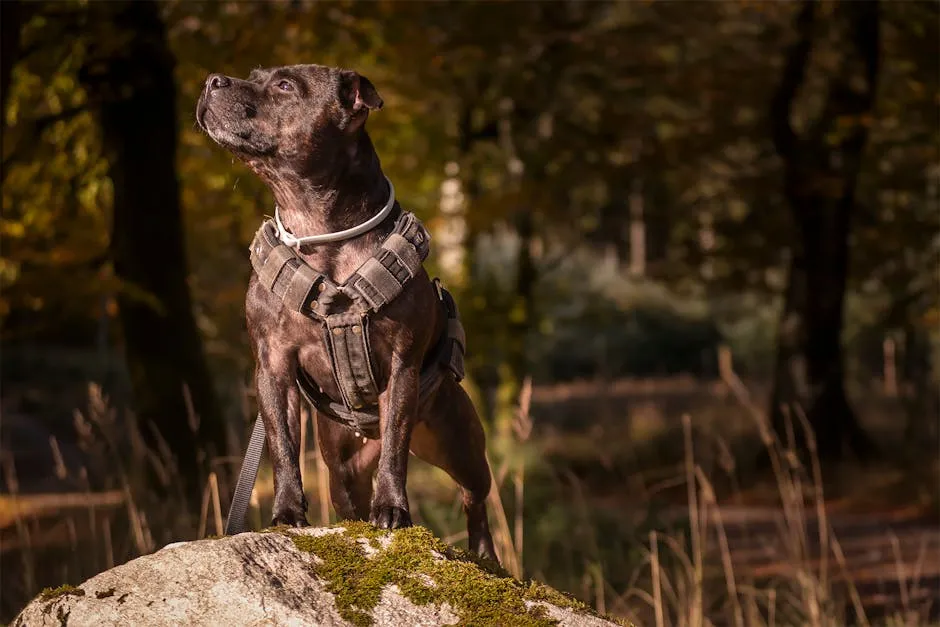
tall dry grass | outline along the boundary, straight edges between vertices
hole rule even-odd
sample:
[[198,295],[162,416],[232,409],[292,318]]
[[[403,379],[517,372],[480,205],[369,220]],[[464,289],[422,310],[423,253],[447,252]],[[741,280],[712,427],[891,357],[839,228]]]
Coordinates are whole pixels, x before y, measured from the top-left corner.
[[[736,571],[721,510],[711,481],[696,462],[692,419],[688,414],[682,417],[685,452],[684,472],[687,491],[689,537],[650,531],[647,555],[638,571],[648,568],[649,578],[635,577],[649,585],[632,586],[622,597],[617,607],[639,624],[654,624],[658,627],[702,627],[707,625],[840,627],[851,624],[868,627],[871,623],[847,565],[845,555],[828,518],[820,462],[812,429],[799,407],[787,414],[787,429],[782,440],[771,428],[767,417],[753,401],[744,385],[733,372],[725,371],[722,377],[730,390],[752,415],[771,464],[779,501],[778,537],[785,549],[786,574],[771,581],[756,582],[753,576]],[[928,624],[929,605],[913,606],[900,549],[895,550],[901,586],[901,608],[879,620],[886,625],[911,627]],[[797,429],[803,432],[809,453],[805,463],[796,452]],[[631,609],[630,598],[639,599],[647,608]],[[717,555],[706,552],[709,545],[715,545]]]
[[[637,534],[630,549],[636,551],[629,574],[610,572],[605,555],[615,545],[595,516],[586,493],[591,489],[570,472],[553,493],[553,503],[545,502],[545,482],[538,453],[537,420],[530,415],[532,384],[524,382],[509,441],[492,442],[493,489],[489,497],[495,542],[503,565],[516,577],[536,576],[552,582],[564,579],[551,570],[528,571],[526,557],[548,551],[544,538],[529,533],[552,506],[570,511],[579,533],[565,526],[551,542],[564,547],[566,562],[583,583],[569,590],[601,611],[655,627],[758,627],[871,625],[827,513],[820,465],[812,433],[802,413],[794,411],[785,434],[773,433],[765,416],[733,373],[725,372],[725,384],[739,402],[749,410],[770,460],[778,498],[776,539],[785,549],[786,569],[769,579],[739,569],[713,481],[697,458],[695,417],[682,416],[683,463],[677,476],[666,481],[686,486],[686,518],[678,529],[665,525]],[[3,564],[17,566],[3,572],[3,614],[8,618],[44,586],[78,582],[116,564],[150,552],[168,542],[220,534],[243,444],[236,441],[229,455],[209,460],[200,511],[189,512],[182,497],[174,457],[156,433],[156,447],[148,447],[133,416],[119,416],[97,386],[90,386],[88,408],[75,414],[75,428],[89,464],[76,470],[65,466],[57,440],[49,441],[56,476],[81,488],[66,494],[40,496],[20,494],[13,455],[2,455],[7,494],[1,513],[8,533]],[[465,539],[459,508],[454,507],[455,486],[446,481],[437,489],[424,477],[417,489],[433,503],[415,509],[414,515],[452,543]],[[309,517],[323,525],[334,519],[329,502],[326,470],[316,446],[316,420],[305,410],[303,434],[304,483],[317,514]],[[886,625],[910,627],[926,624],[926,609],[915,602],[914,592],[921,566],[908,567],[896,547],[898,579],[905,583],[898,612],[878,620]],[[271,469],[263,468],[252,499],[251,520],[258,529],[270,517]],[[811,455],[805,462],[796,455],[794,443],[799,432],[805,433]],[[156,475],[169,497],[152,494],[152,475]],[[446,514],[433,519],[435,501]]]

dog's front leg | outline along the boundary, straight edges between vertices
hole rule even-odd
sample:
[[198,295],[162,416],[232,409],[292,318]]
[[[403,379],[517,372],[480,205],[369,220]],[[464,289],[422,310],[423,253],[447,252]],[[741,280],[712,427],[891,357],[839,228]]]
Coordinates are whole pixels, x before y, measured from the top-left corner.
[[382,447],[377,471],[375,489],[371,506],[370,521],[375,526],[386,529],[393,529],[412,526],[406,491],[407,469],[411,432],[417,415],[418,404],[419,378],[417,368],[404,364],[398,355],[392,355],[392,370],[387,388],[379,398],[380,421],[382,432]]
[[294,382],[295,360],[287,356],[267,354],[260,350],[256,378],[259,408],[265,427],[274,474],[274,500],[272,516],[272,525],[304,526],[308,524],[305,515],[307,504],[303,489],[299,464],[300,444],[300,393]]

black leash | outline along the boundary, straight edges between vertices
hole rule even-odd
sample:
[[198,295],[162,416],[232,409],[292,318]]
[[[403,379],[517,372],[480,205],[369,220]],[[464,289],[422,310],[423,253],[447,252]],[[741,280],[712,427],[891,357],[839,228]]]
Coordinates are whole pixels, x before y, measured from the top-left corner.
[[233,535],[245,531],[247,527],[247,512],[251,496],[255,483],[265,442],[265,428],[260,413],[256,418],[236,485],[227,520],[225,530],[225,535]]

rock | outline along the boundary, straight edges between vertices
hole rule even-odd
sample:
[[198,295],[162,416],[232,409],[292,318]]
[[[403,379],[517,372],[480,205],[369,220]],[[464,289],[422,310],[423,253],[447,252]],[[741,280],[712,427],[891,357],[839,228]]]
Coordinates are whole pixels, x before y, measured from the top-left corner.
[[595,615],[586,606],[536,581],[520,583],[493,564],[482,563],[463,552],[447,546],[421,526],[387,533],[363,523],[345,523],[329,528],[281,529],[175,544],[102,573],[74,588],[66,586],[40,594],[12,621],[14,626],[193,625],[329,625],[424,626],[456,624],[477,625],[547,625],[606,626],[616,624]]

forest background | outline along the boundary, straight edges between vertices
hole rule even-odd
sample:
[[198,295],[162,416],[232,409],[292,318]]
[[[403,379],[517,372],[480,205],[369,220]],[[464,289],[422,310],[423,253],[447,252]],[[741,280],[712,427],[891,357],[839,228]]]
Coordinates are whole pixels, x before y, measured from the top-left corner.
[[[227,504],[255,406],[242,303],[250,269],[246,246],[274,201],[261,183],[195,126],[194,107],[209,72],[244,77],[255,67],[309,62],[354,68],[375,83],[386,104],[369,121],[369,131],[402,205],[422,217],[434,237],[429,267],[457,296],[469,340],[467,387],[487,425],[495,482],[493,514],[503,561],[515,575],[539,577],[605,611],[647,624],[820,624],[824,621],[927,620],[938,611],[938,361],[940,357],[940,30],[935,2],[575,2],[115,2],[2,0],[2,196],[0,298],[2,329],[2,585],[0,620],[6,621],[43,586],[72,583],[171,541],[209,534]],[[415,519],[457,545],[463,540],[456,490],[447,478],[416,461],[409,484]],[[312,428],[304,446],[311,521],[331,520]],[[270,515],[270,473],[264,469],[254,500],[257,527]]]

